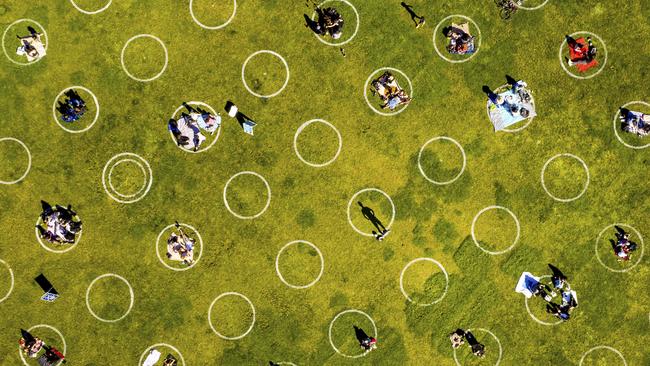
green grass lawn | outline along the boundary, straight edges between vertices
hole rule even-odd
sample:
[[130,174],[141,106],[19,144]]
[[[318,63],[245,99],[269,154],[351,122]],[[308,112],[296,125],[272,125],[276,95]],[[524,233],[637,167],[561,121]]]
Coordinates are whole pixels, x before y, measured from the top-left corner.
[[[46,323],[65,335],[69,365],[134,365],[149,346],[163,342],[160,352],[181,352],[187,365],[267,365],[269,360],[305,365],[456,365],[447,334],[458,328],[470,328],[487,348],[486,358],[477,359],[463,346],[455,356],[462,365],[495,365],[502,349],[501,365],[577,365],[585,352],[603,344],[621,352],[630,366],[650,365],[650,250],[635,252],[628,263],[617,262],[610,247],[615,222],[630,225],[649,239],[647,186],[650,150],[628,148],[618,141],[614,129],[617,108],[631,101],[650,102],[647,88],[650,8],[645,0],[551,0],[541,10],[517,12],[509,22],[502,21],[493,0],[411,0],[416,12],[426,17],[426,24],[417,30],[398,0],[351,0],[361,17],[357,35],[342,48],[324,45],[304,25],[303,13],[312,16],[312,6],[301,0],[239,0],[233,21],[219,30],[203,29],[192,20],[187,0],[114,0],[106,10],[93,16],[81,13],[67,0],[0,2],[1,29],[21,18],[34,19],[47,30],[47,56],[35,64],[19,66],[0,55],[1,137],[14,137],[28,145],[32,169],[18,184],[0,185],[1,225],[7,235],[0,245],[0,258],[10,266],[16,281],[10,296],[0,303],[0,366],[21,365],[17,345],[21,329]],[[553,326],[540,325],[528,315],[523,296],[513,291],[522,271],[549,275],[548,262],[565,271],[580,303],[568,322]],[[538,117],[523,131],[495,133],[486,114],[485,84],[494,89],[506,83],[505,75],[525,80],[533,91]],[[217,142],[208,150],[196,155],[180,150],[169,136],[166,123],[182,102],[201,101],[222,112],[223,122]],[[42,201],[74,206],[84,223],[83,237],[75,248],[61,255],[44,250],[33,232]],[[452,64],[435,54],[433,31],[440,19],[457,14],[468,16],[481,28],[480,50],[469,62]],[[599,75],[585,81],[572,78],[562,69],[558,56],[565,34],[590,31],[606,41],[607,61]],[[471,236],[473,218],[487,206],[502,206],[515,213],[521,232],[513,249],[497,256],[478,249]],[[128,315],[115,323],[100,322],[87,310],[85,295],[92,280],[108,272],[124,277],[133,289],[134,303]],[[546,161],[563,152],[576,155],[588,166],[590,180],[586,192],[571,203],[554,201],[539,181]],[[398,68],[413,82],[412,101],[399,115],[377,115],[364,100],[364,83],[377,69]],[[285,285],[275,271],[278,251],[292,241],[309,241],[319,249],[325,262],[322,277],[312,286],[301,290]],[[268,209],[255,219],[240,219],[229,213],[224,203],[224,186],[232,176],[244,170],[261,174],[272,190]],[[318,168],[303,163],[294,152],[294,135],[300,126],[313,119],[327,120],[341,133],[342,150],[331,164]],[[156,245],[164,258],[165,244],[155,241],[162,230],[176,221],[193,226],[202,236],[201,259],[187,271],[173,271],[159,262]],[[70,86],[84,86],[97,96],[98,107],[90,100],[87,116],[69,129],[87,128],[99,107],[99,118],[89,131],[74,134],[61,129],[54,120],[52,107],[58,94]],[[477,242],[486,251],[506,251],[517,237],[516,223],[505,210],[486,210],[473,225]],[[285,248],[277,263],[285,281],[296,286],[309,284],[320,274],[319,252],[303,242]],[[95,314],[109,320],[121,317],[130,307],[129,286],[115,277],[104,277],[93,285],[87,300]],[[544,170],[545,187],[557,198],[569,199],[582,193],[587,174],[578,160],[560,156]],[[231,209],[243,216],[254,216],[265,208],[268,197],[263,180],[246,173],[232,180],[225,195]],[[338,133],[324,124],[312,123],[296,138],[301,157],[314,164],[325,164],[337,153]],[[27,169],[27,155],[18,142],[0,141],[0,181],[14,181]],[[234,5],[229,1],[194,0],[194,16],[208,28],[228,22]],[[150,173],[133,155],[113,169],[110,181],[122,200],[142,199],[130,204],[118,203],[103,190],[102,173],[110,158],[124,152],[136,153],[151,165],[151,190],[141,189]],[[330,325],[336,315],[353,308],[369,315],[377,326],[378,349],[360,358],[345,358],[334,351],[328,339],[344,354],[360,355],[352,327],[356,324],[372,335],[373,323],[359,312],[347,312]],[[394,209],[379,191],[355,192],[376,187],[390,196],[396,209],[390,235],[382,242],[358,233],[348,221],[366,235],[375,229],[363,216],[356,201],[363,201],[387,227]],[[259,124],[250,137],[222,109],[228,99]],[[601,348],[587,354],[582,365],[624,365],[615,353]],[[41,290],[32,279],[43,272],[62,295],[54,304],[40,301]],[[9,29],[3,44],[15,62],[16,34],[26,35],[26,23]],[[161,76],[150,82],[134,81],[121,67],[121,52],[127,40],[142,33],[159,37],[168,53],[152,38],[134,38],[122,57],[128,72],[141,80]],[[553,323],[540,299],[533,298],[528,307],[539,320]],[[344,40],[355,30],[355,12],[339,4],[345,17]],[[400,291],[400,275],[407,264],[421,256],[437,260],[449,276],[431,261],[416,262],[404,272],[403,285],[412,303]],[[33,331],[50,344],[63,348],[55,330],[44,328]],[[280,59],[266,52],[251,59],[242,78],[242,64],[252,53],[262,50],[276,51],[288,62],[289,76]],[[0,261],[0,299],[10,290],[11,276]],[[436,136],[448,136],[462,145],[467,161],[461,176],[463,155],[450,140],[436,140],[425,147],[417,164],[422,146]],[[84,10],[100,9],[104,0],[74,0]],[[626,144],[644,145],[650,141],[619,132]],[[258,98],[245,89],[267,96],[281,88],[289,77],[285,90],[271,98]],[[244,294],[255,307],[239,296],[216,297],[229,291]],[[650,113],[650,106],[636,103],[628,108]],[[244,338],[228,341],[216,336],[239,337],[255,322]],[[378,109],[380,99],[368,93],[369,102]]]

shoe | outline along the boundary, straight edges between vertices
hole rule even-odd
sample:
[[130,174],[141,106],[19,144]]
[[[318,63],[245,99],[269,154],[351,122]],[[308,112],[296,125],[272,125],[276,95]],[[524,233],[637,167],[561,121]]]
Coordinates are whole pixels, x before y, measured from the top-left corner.
[[425,24],[425,20],[426,19],[422,18],[421,19],[416,26],[416,29],[421,27],[421,26]]

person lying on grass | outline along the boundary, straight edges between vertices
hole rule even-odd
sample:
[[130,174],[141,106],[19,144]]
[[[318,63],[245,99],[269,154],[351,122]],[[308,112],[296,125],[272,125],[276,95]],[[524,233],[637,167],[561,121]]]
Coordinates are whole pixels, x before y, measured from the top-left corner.
[[635,134],[640,137],[644,137],[650,135],[650,115],[641,112],[633,111],[620,107],[620,111],[621,129],[625,132],[631,133]]

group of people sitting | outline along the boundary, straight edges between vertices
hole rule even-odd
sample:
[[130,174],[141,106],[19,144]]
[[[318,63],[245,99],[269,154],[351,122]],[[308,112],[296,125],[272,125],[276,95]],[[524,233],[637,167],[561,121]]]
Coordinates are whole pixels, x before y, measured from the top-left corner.
[[629,239],[629,233],[625,232],[623,229],[618,226],[615,226],[617,232],[615,233],[616,241],[611,240],[612,246],[617,257],[619,261],[627,261],[630,259],[631,253],[637,250],[637,244]]
[[381,108],[393,110],[400,105],[411,103],[411,99],[408,95],[399,85],[394,75],[387,71],[385,71],[380,77],[371,81],[371,90],[373,95],[378,94],[382,101]]
[[21,36],[17,35],[17,37],[20,41],[20,46],[17,48],[16,53],[17,55],[26,57],[28,62],[31,62],[40,59],[46,55],[46,50],[41,38],[43,34],[36,31],[32,26],[26,27],[30,33],[28,36]]
[[369,352],[377,348],[377,340],[373,337],[368,336],[363,329],[353,325],[355,331],[355,335],[358,341],[360,346],[364,352]]
[[335,8],[331,7],[322,9],[316,5],[315,10],[317,14],[317,19],[313,20],[305,14],[306,26],[312,30],[317,35],[329,35],[334,39],[341,39],[344,22],[343,18]]
[[172,119],[168,122],[168,127],[175,139],[178,145],[188,150],[197,151],[206,138],[203,134],[204,131],[212,135],[221,126],[221,116],[212,114],[199,108],[195,108],[183,102],[183,106],[187,109],[187,112],[182,112],[180,117],[176,120]]
[[61,114],[61,120],[70,123],[79,120],[83,116],[87,110],[87,107],[85,102],[77,92],[73,89],[68,89],[64,94],[66,97],[64,102],[58,101],[57,109]]
[[463,55],[475,53],[475,37],[470,34],[469,25],[468,21],[460,24],[452,23],[451,26],[444,27],[442,31],[444,36],[449,40],[446,48],[449,53]]
[[568,35],[565,36],[569,51],[569,57],[565,57],[565,62],[567,62],[568,66],[576,66],[579,72],[584,72],[593,67],[599,65],[596,59],[597,49],[594,45],[590,37],[587,37],[586,42],[583,37],[577,39],[577,40]]
[[169,260],[182,262],[187,265],[190,265],[194,263],[193,257],[194,253],[193,250],[195,243],[195,239],[186,235],[178,222],[176,222],[175,226],[178,231],[178,235],[174,230],[170,235],[167,241],[167,257]]
[[509,94],[505,96],[496,94],[492,92],[487,94],[490,100],[497,108],[505,110],[513,116],[520,116],[523,118],[528,118],[531,112],[523,105],[530,103],[532,99],[527,83],[521,80],[511,84],[511,89]]
[[632,111],[624,108],[620,108],[620,115],[621,127],[623,131],[635,134],[638,136],[643,137],[650,135],[650,115],[642,113],[643,112]]
[[[538,297],[547,302],[546,307],[546,311],[556,317],[563,321],[569,320],[572,310],[578,306],[577,295],[575,291],[571,289],[566,276],[555,266],[548,264],[552,272],[551,281],[547,284],[542,283],[539,278],[527,272],[523,273],[515,290],[522,293],[527,297]],[[554,302],[559,293],[560,297],[558,302]]]
[[[21,337],[19,341],[19,346],[22,352],[29,358],[38,358],[38,362],[40,366],[54,366],[58,365],[62,362],[65,362],[65,356],[54,347],[47,346],[44,341],[37,337],[31,335],[28,331],[21,329]],[[45,352],[39,356],[39,355],[43,349]]]
[[485,355],[485,346],[479,342],[477,340],[473,334],[468,330],[466,331],[460,328],[449,334],[449,337],[453,348],[456,349],[463,345],[466,339],[468,343],[471,348],[473,354],[479,357],[483,358]]
[[41,201],[43,211],[40,215],[42,223],[36,226],[39,232],[40,237],[51,243],[68,244],[74,244],[76,240],[76,235],[82,231],[82,223],[74,210],[73,212],[71,205],[64,207],[57,205],[53,207],[45,201]]
[[157,364],[160,360],[162,353],[154,348],[150,351],[148,355],[143,362],[141,366],[155,366],[159,365],[164,366],[178,366],[178,359],[171,354],[168,354],[163,360],[162,364]]

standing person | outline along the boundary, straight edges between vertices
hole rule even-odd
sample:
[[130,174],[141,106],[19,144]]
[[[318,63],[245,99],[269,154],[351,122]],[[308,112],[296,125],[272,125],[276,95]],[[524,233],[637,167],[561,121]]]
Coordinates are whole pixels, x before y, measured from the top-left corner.
[[358,326],[353,326],[355,331],[355,335],[357,339],[359,342],[361,348],[367,352],[377,348],[376,342],[377,343],[376,339],[367,335],[362,329],[357,327]]
[[401,6],[404,7],[411,17],[412,20],[415,24],[416,29],[420,27],[425,24],[425,18],[422,16],[417,15],[412,8],[412,6],[405,3],[406,2],[401,2]]
[[565,286],[567,279],[567,277],[556,267],[551,264],[548,264],[548,265],[552,272],[551,281],[551,283],[555,289],[561,289]]
[[467,340],[472,350],[472,353],[477,356],[482,358],[485,354],[485,346],[476,340],[476,339],[472,333],[469,330],[465,332],[465,337]]

